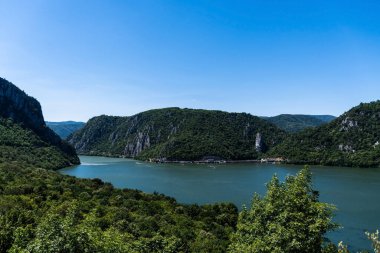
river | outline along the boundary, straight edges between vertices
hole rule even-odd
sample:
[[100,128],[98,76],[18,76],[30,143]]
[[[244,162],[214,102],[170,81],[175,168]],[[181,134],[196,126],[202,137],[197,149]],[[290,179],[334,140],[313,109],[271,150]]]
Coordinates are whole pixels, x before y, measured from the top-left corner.
[[[81,156],[81,165],[71,167],[60,170],[61,173],[82,178],[99,178],[106,182],[112,183],[115,187],[137,189],[149,193],[158,192],[176,198],[179,203],[193,203],[202,204],[220,202],[233,202],[239,209],[244,204],[249,206],[254,192],[264,195],[266,191],[265,185],[275,173],[282,180],[288,175],[295,175],[303,166],[268,164],[246,164],[198,165],[188,164],[184,165],[178,164],[155,164],[126,159],[98,157]],[[342,227],[339,231],[329,233],[328,237],[335,243],[342,241],[349,244],[352,251],[370,247],[370,243],[363,233],[368,230],[373,231],[380,228],[380,169],[313,166],[311,167],[314,188],[320,192],[320,200],[336,205],[337,209],[335,219]]]

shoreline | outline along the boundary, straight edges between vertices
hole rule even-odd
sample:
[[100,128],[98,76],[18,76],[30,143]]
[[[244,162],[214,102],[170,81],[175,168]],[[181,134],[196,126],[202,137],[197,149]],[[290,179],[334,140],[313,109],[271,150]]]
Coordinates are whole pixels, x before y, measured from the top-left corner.
[[288,163],[289,161],[288,160],[281,157],[273,158],[250,159],[235,160],[215,159],[193,160],[169,160],[165,158],[150,158],[146,160],[138,159],[134,157],[128,157],[120,155],[102,154],[87,154],[79,153],[78,156],[85,156],[102,157],[117,158],[128,159],[132,159],[137,161],[141,161],[151,163],[156,163],[179,164],[226,164],[249,163],[266,163],[279,164]]

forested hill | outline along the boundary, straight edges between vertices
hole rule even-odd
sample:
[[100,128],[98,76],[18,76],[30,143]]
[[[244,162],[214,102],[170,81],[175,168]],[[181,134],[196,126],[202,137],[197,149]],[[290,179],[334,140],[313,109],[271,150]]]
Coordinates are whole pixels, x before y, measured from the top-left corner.
[[308,129],[299,133],[289,137],[282,143],[274,148],[269,155],[282,156],[288,159],[292,163],[301,163],[330,165],[353,166],[367,167],[368,166],[380,166],[380,101],[368,103],[363,103],[353,108],[328,124],[319,127],[314,129]]
[[136,190],[116,189],[110,184],[97,179],[80,179],[62,175],[49,169],[57,169],[79,162],[74,149],[58,137],[53,131],[46,127],[38,101],[32,98],[4,79],[0,79],[0,104],[1,108],[0,127],[0,252],[36,252],[40,253],[61,252],[97,252],[106,253],[113,252],[120,253],[129,252],[133,253],[162,252],[226,252],[231,234],[236,228],[238,209],[232,204],[216,204],[203,206],[178,204],[175,199],[159,194],[146,194]]
[[69,135],[83,127],[86,124],[83,122],[68,121],[58,122],[51,122],[47,121],[46,124],[52,130],[63,139],[66,139]]
[[310,115],[288,114],[281,114],[281,115],[270,117],[261,117],[264,119],[274,124],[278,127],[288,132],[293,133],[301,131],[307,128],[320,126],[329,122],[336,118],[330,115]]
[[42,168],[57,169],[74,164],[78,164],[79,160],[74,149],[69,144],[64,141],[45,125],[45,123],[39,102],[35,99],[30,97],[14,85],[1,77],[0,80],[0,163],[13,162],[22,163]]
[[71,135],[68,140],[77,150],[81,154],[135,157],[142,159],[165,157],[169,160],[199,160],[209,156],[227,159],[256,159],[281,142],[287,133],[279,129],[274,125],[258,117],[243,113],[230,113],[219,111],[169,108],[146,111],[130,117],[99,116],[89,120],[85,127]]

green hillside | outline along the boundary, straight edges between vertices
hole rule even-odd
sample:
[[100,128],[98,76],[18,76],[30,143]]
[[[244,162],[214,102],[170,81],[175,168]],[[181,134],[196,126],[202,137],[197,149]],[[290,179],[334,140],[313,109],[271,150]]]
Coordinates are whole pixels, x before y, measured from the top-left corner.
[[46,125],[51,129],[63,139],[66,139],[69,135],[83,127],[86,124],[83,122],[68,121],[60,122],[48,122],[47,120]]
[[301,131],[307,128],[320,126],[324,124],[329,122],[335,118],[334,116],[326,115],[307,115],[287,114],[282,114],[277,116],[271,117],[261,117],[264,119],[274,124],[281,129],[282,129],[288,132],[293,133]]
[[179,205],[174,199],[158,194],[146,194],[139,191],[113,188],[111,184],[104,183],[98,179],[90,180],[78,179],[35,167],[25,167],[15,163],[0,164],[0,252],[36,252],[40,253],[61,252],[138,252],[142,253],[151,252],[225,252],[229,242],[229,234],[234,231],[237,220],[237,208],[231,204],[219,204],[202,206],[192,205]]
[[225,159],[253,159],[257,158],[282,141],[286,134],[271,123],[246,113],[230,113],[219,111],[198,110],[174,108],[166,108],[148,111],[129,117],[100,116],[89,120],[85,127],[71,135],[68,140],[80,154],[135,157],[140,159],[157,158],[166,158],[170,160],[199,160],[205,157],[219,157]]
[[29,96],[7,80],[0,78],[0,162],[5,163],[11,163],[16,162],[20,164],[42,168],[53,169],[57,169],[75,164],[79,164],[79,160],[74,149],[67,142],[63,141],[50,129],[45,124],[40,104],[37,100]]
[[179,204],[172,198],[157,194],[146,194],[136,190],[116,189],[111,185],[98,179],[88,180],[65,176],[53,171],[79,162],[74,149],[60,138],[50,129],[46,127],[38,101],[28,96],[15,86],[4,79],[0,79],[0,242],[0,252],[26,253],[77,252],[141,252],[226,252],[229,242],[229,236],[233,232],[237,222],[237,208],[231,204],[218,204],[201,206]]
[[24,166],[32,166],[37,168],[54,169],[58,169],[79,163],[79,160],[74,151],[70,146],[63,146],[65,147],[55,146],[46,141],[29,129],[25,129],[21,125],[14,123],[12,119],[0,119],[0,163],[15,163]]
[[[255,194],[250,211],[244,208],[238,217],[237,206],[225,203],[199,206],[178,204],[175,199],[157,193],[147,194],[137,190],[117,189],[99,179],[80,179],[60,174],[52,170],[79,162],[73,148],[62,140],[45,125],[39,103],[7,81],[0,83],[0,104],[2,109],[0,119],[0,253],[98,252],[103,253],[216,252],[338,252],[336,246],[324,243],[324,234],[336,226],[331,221],[333,207],[318,201],[318,192],[311,188],[311,172],[306,168],[294,177],[288,177],[282,184],[275,175],[267,186],[268,194],[262,198]],[[118,147],[118,141],[126,137],[127,141],[136,139],[135,146],[125,146],[128,152],[140,152],[138,157],[164,152],[174,158],[183,157],[181,152],[192,152],[188,157],[193,158],[220,145],[232,145],[217,151],[222,153],[236,147],[239,152],[234,157],[265,154],[281,150],[275,145],[284,138],[285,134],[273,125],[249,114],[230,114],[222,112],[171,108],[150,111],[126,118],[103,116],[92,119],[82,131],[83,147],[90,144],[98,148]],[[379,137],[380,102],[360,105],[328,125],[313,130],[322,132],[328,128],[343,141],[352,135],[363,150],[368,150],[368,144]],[[195,146],[197,141],[202,148],[193,153],[191,146],[186,147],[188,142]],[[340,149],[353,153],[358,152],[346,143]],[[168,143],[177,143],[185,146],[184,150]],[[379,146],[377,141],[372,148],[378,153]],[[338,126],[341,135],[334,133]],[[373,242],[378,244],[376,237]],[[301,134],[306,135],[309,130]]]
[[369,103],[363,103],[353,108],[328,124],[319,127],[314,129],[309,129],[289,137],[282,143],[274,148],[269,155],[276,156],[282,156],[288,159],[292,163],[332,165],[370,167],[380,167],[380,101]]

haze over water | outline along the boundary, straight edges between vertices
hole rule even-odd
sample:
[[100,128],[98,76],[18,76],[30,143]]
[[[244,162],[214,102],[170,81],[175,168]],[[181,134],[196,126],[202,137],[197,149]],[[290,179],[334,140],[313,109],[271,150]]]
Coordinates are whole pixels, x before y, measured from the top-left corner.
[[[83,178],[99,178],[106,182],[112,183],[115,187],[135,189],[150,193],[157,192],[176,198],[178,202],[192,204],[203,204],[219,202],[233,202],[239,209],[244,204],[249,206],[254,192],[264,195],[266,191],[265,185],[275,173],[283,181],[287,175],[295,175],[303,166],[264,164],[243,164],[209,165],[152,164],[126,159],[81,156],[81,165],[63,169],[60,173]],[[336,204],[337,209],[335,220],[345,228],[329,234],[329,238],[335,243],[343,241],[351,244],[351,250],[357,250],[363,248],[370,249],[370,242],[365,238],[364,231],[374,231],[380,224],[380,196],[378,192],[380,185],[380,169],[312,166],[314,188],[319,191],[321,201]]]

